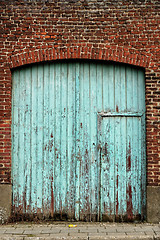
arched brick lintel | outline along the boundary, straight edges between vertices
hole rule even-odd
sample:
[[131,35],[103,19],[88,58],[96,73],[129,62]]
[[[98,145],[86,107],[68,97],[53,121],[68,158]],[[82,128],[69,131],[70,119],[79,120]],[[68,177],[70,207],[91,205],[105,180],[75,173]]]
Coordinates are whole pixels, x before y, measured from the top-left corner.
[[150,57],[141,54],[136,50],[132,49],[113,46],[111,48],[111,46],[103,48],[96,48],[90,45],[88,46],[78,46],[72,47],[74,46],[58,48],[47,48],[30,50],[10,56],[8,59],[9,67],[13,68],[28,64],[41,62],[45,61],[49,61],[63,59],[83,59],[102,60],[118,62],[129,64],[146,68],[149,66],[150,58]]

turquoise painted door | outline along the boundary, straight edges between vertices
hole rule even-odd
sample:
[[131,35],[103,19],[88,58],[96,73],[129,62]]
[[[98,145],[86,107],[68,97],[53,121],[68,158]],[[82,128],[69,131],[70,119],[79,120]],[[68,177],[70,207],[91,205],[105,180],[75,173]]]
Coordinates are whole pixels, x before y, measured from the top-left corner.
[[12,87],[12,170],[13,192],[13,211],[16,216],[37,216],[45,218],[52,217],[56,219],[72,219],[90,221],[109,220],[133,220],[137,218],[145,219],[145,176],[146,172],[145,165],[145,89],[143,70],[119,64],[74,61],[72,62],[59,62],[34,65],[13,70]]
[[141,174],[145,171],[144,167],[146,166],[142,162],[145,158],[144,146],[144,142],[142,141],[143,125],[143,116],[137,113],[135,114],[131,114],[126,113],[122,114],[116,113],[112,114],[102,113],[99,117],[99,123],[98,127],[99,137],[99,143],[100,147],[99,152],[99,158],[101,174],[100,182],[101,198],[100,202],[101,210],[101,220],[105,221],[109,220],[114,221],[120,221],[137,219],[141,219],[142,211],[145,215],[144,209],[142,207],[142,192],[145,192],[145,186],[139,184],[141,180]]

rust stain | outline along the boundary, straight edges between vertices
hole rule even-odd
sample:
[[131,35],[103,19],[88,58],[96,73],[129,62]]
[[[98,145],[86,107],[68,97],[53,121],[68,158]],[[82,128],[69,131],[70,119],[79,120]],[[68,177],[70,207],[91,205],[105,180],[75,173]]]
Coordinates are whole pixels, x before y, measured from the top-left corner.
[[53,177],[52,175],[51,188],[51,217],[53,217],[54,211],[54,199],[53,186]]
[[25,213],[26,211],[26,188],[25,191],[23,193],[23,204],[22,209],[24,206]]
[[51,138],[53,138],[53,133],[51,133]]
[[118,193],[117,191],[116,200],[116,216],[118,216],[118,210],[119,206],[118,197]]
[[132,220],[133,218],[133,212],[132,197],[132,191],[131,186],[129,183],[127,190],[127,212],[128,220]]
[[80,127],[82,128],[82,123],[80,123]]
[[117,105],[116,106],[116,112],[119,112],[119,109]]
[[129,147],[127,153],[127,171],[130,171],[131,169],[131,150],[130,141],[129,143]]
[[26,174],[25,186],[23,194],[23,203],[25,211],[26,213],[26,205],[27,207],[26,199],[27,185],[26,186],[27,182],[27,176]]
[[131,168],[131,158],[130,154],[127,158],[127,170],[130,170]]

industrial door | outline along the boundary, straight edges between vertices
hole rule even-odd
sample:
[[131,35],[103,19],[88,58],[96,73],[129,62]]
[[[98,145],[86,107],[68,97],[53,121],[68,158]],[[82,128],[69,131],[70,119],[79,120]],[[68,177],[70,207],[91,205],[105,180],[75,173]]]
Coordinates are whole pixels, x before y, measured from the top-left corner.
[[145,176],[146,172],[145,165],[145,97],[144,70],[126,65],[97,62],[56,62],[33,65],[13,70],[12,87],[12,169],[13,191],[13,213],[18,216],[36,216],[44,218],[85,220],[86,221],[124,220],[145,219]]

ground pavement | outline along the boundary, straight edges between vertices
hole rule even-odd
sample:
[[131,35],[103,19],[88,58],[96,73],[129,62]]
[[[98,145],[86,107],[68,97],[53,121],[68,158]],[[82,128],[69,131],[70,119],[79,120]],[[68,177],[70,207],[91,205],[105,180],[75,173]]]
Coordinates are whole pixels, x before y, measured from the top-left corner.
[[[53,222],[51,223],[43,223],[39,224],[25,223],[16,223],[12,224],[0,225],[0,239],[3,240],[44,240],[48,240],[52,239],[53,240],[63,239],[70,240],[68,239],[79,240],[111,240],[115,239],[120,240],[124,239],[133,240],[139,240],[137,239],[146,240],[160,240],[160,224],[155,224],[143,223],[139,224],[131,223],[132,224],[126,223],[89,223],[79,222],[75,223],[65,222]],[[77,225],[77,227],[69,227],[70,224]]]

